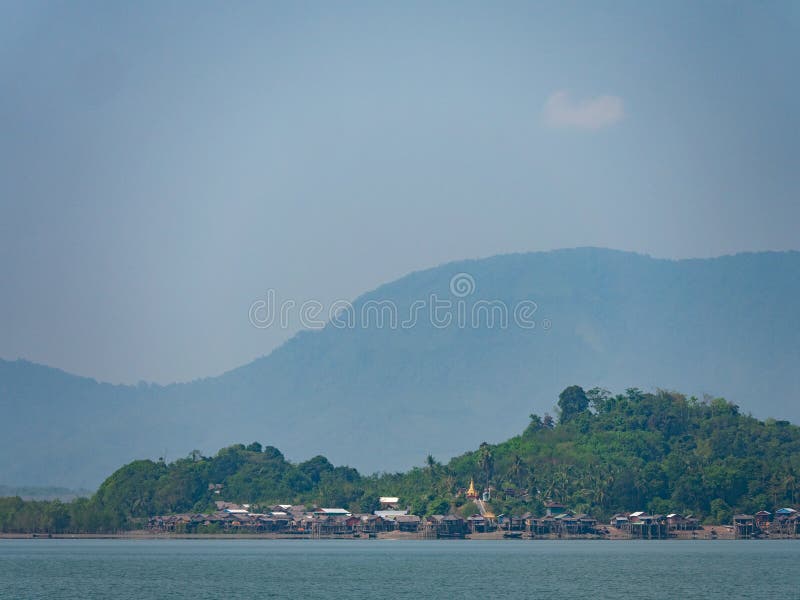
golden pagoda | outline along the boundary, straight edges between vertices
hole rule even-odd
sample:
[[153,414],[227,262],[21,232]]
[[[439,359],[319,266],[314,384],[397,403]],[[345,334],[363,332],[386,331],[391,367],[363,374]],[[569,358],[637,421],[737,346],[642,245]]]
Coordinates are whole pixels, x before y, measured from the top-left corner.
[[474,481],[475,480],[471,479],[469,487],[466,493],[466,497],[473,500],[478,499],[479,496],[474,486]]

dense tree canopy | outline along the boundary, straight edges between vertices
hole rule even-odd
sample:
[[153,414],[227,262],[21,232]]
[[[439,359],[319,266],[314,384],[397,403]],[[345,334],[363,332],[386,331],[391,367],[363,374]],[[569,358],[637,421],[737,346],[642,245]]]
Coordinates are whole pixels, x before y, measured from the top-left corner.
[[589,401],[583,389],[579,386],[574,385],[563,390],[559,396],[558,406],[560,411],[560,422],[565,423],[571,420],[589,408]]
[[158,514],[211,511],[215,499],[264,505],[283,503],[345,507],[354,512],[371,512],[377,508],[379,495],[398,496],[415,514],[470,513],[477,509],[462,493],[472,479],[478,486],[491,488],[494,512],[539,512],[546,500],[562,501],[574,509],[604,518],[618,511],[690,512],[717,522],[728,522],[733,511],[751,512],[800,503],[800,427],[772,419],[764,422],[740,413],[738,407],[720,398],[700,400],[671,392],[644,393],[634,387],[617,396],[598,388],[586,391],[573,385],[559,396],[560,424],[534,414],[522,434],[498,445],[486,444],[443,465],[429,455],[424,465],[403,473],[383,473],[365,477],[350,467],[332,465],[323,455],[298,463],[288,462],[278,449],[256,443],[226,447],[210,458],[195,452],[173,463],[136,460],[113,473],[91,498],[70,502],[25,502],[17,498],[0,498],[0,532],[45,531],[113,531],[137,526],[144,517]]

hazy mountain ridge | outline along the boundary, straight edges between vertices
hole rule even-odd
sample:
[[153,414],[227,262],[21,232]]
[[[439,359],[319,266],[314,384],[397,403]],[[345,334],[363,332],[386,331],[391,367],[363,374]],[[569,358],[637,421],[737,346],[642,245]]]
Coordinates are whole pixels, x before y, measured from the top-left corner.
[[283,449],[290,458],[301,460],[322,452],[337,464],[348,463],[362,470],[397,469],[420,463],[428,452],[445,459],[484,441],[499,441],[515,433],[519,419],[531,412],[552,411],[558,391],[573,383],[592,382],[614,389],[634,383],[647,390],[667,384],[692,393],[722,395],[758,416],[800,420],[800,389],[797,298],[800,294],[800,252],[741,254],[712,259],[662,260],[625,252],[589,248],[538,253],[506,255],[453,263],[413,273],[359,297],[353,304],[357,309],[369,300],[393,300],[403,316],[412,302],[434,293],[450,300],[449,279],[462,271],[474,277],[476,291],[465,300],[500,300],[510,306],[524,299],[537,302],[536,321],[550,320],[549,329],[435,328],[423,319],[412,329],[326,329],[301,333],[270,354],[220,376],[171,386],[114,386],[22,361],[0,361],[0,407],[6,417],[0,425],[0,451],[16,458],[0,468],[0,483],[95,486],[105,474],[136,457],[183,456],[195,447],[206,452],[241,439],[258,439]]

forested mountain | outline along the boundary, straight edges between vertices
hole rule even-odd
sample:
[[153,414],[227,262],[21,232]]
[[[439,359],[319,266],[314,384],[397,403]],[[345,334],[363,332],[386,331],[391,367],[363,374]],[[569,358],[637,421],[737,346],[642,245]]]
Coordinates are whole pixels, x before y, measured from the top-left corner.
[[[0,362],[0,452],[11,459],[0,462],[0,483],[8,485],[54,485],[94,488],[114,468],[133,459],[184,456],[194,449],[209,453],[243,439],[267,440],[296,462],[324,452],[336,464],[349,464],[365,472],[408,469],[429,454],[443,458],[455,456],[485,440],[495,443],[514,434],[527,413],[552,411],[558,392],[573,381],[590,381],[613,390],[633,385],[650,392],[670,385],[702,398],[704,393],[726,397],[757,417],[800,420],[800,310],[800,253],[758,253],[699,260],[661,260],[630,253],[588,248],[504,256],[454,263],[411,274],[359,298],[354,304],[355,326],[303,332],[267,356],[218,377],[167,386],[121,386],[105,384],[22,361]],[[364,320],[364,306],[371,301],[391,301],[402,324],[418,301],[429,302],[432,294],[471,315],[479,302],[498,302],[511,311],[525,303],[535,303],[534,328],[519,327],[510,314],[508,327],[491,326],[483,316],[476,326],[441,325],[422,310],[414,327],[378,327],[374,314]],[[467,274],[475,287],[452,288],[458,274]]]
[[778,420],[761,421],[741,414],[735,405],[720,398],[704,401],[665,391],[651,394],[632,388],[617,396],[598,388],[587,391],[573,385],[559,394],[557,418],[532,414],[523,433],[497,445],[487,444],[442,464],[429,456],[426,465],[406,472],[364,476],[350,467],[335,467],[322,455],[300,463],[289,462],[277,448],[256,443],[230,446],[207,458],[197,453],[168,464],[162,461],[138,460],[119,469],[104,482],[93,497],[66,504],[0,499],[0,531],[108,531],[133,527],[141,518],[159,514],[212,511],[216,499],[265,506],[281,503],[345,507],[354,512],[370,512],[378,508],[378,496],[399,496],[401,504],[419,515],[477,511],[462,494],[471,479],[481,488],[492,488],[494,511],[518,514],[528,511],[541,514],[543,501],[554,500],[604,519],[616,512],[644,509],[657,513],[693,513],[717,523],[729,522],[734,511],[752,512],[800,503],[800,427]]

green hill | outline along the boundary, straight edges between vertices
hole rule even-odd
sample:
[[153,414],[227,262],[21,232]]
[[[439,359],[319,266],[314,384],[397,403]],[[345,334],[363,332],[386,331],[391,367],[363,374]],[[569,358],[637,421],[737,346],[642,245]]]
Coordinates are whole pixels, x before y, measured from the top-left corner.
[[[430,456],[426,466],[405,472],[365,476],[350,467],[335,467],[322,455],[300,463],[288,462],[278,449],[256,443],[226,447],[210,458],[197,453],[171,463],[137,460],[110,475],[91,499],[79,499],[69,504],[0,499],[0,529],[4,531],[108,531],[134,527],[140,518],[158,514],[209,511],[216,500],[263,505],[282,503],[345,507],[356,513],[376,510],[379,495],[399,496],[402,504],[421,515],[463,510],[466,500],[461,492],[474,479],[478,486],[492,488],[494,510],[514,513],[541,512],[544,501],[554,500],[604,519],[618,511],[690,512],[718,523],[728,522],[734,511],[750,512],[800,503],[800,428],[785,421],[763,421],[741,414],[737,406],[720,398],[699,400],[671,392],[645,393],[633,388],[617,396],[596,388],[586,392],[574,385],[560,393],[558,419],[533,414],[523,433],[497,445],[485,444],[442,465]],[[216,495],[209,484],[221,484],[221,493]]]

